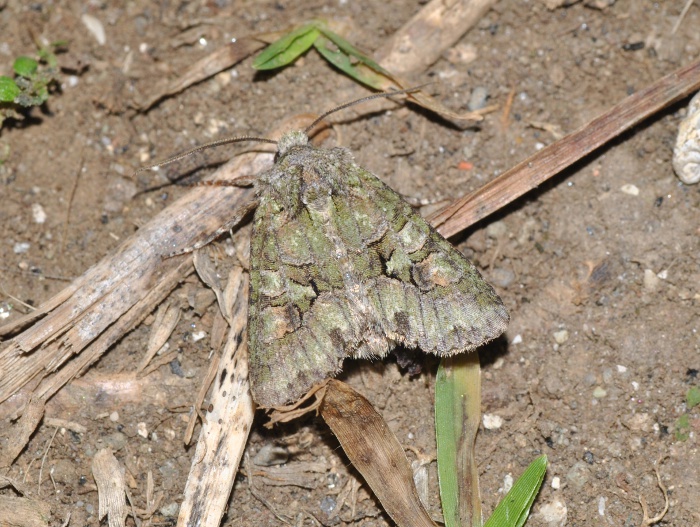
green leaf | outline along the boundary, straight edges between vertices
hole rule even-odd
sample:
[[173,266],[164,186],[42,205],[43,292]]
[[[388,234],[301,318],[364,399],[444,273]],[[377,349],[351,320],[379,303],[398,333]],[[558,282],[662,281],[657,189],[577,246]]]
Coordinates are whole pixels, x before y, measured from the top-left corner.
[[20,95],[21,91],[14,81],[14,80],[9,77],[5,76],[0,76],[0,102],[13,102],[16,97]]
[[360,82],[377,90],[382,91],[382,85],[386,78],[367,68],[358,68],[357,63],[362,64],[362,61],[352,61],[353,56],[347,54],[341,49],[335,47],[331,41],[324,36],[318,39],[314,44],[314,46],[324,58],[336,67],[351,77]]
[[699,404],[700,404],[700,386],[694,386],[689,389],[686,395],[686,404],[688,409],[691,409]]
[[501,500],[491,516],[483,527],[521,527],[526,521],[533,502],[542,484],[546,472],[547,462],[547,455],[541,455],[533,461],[516,482],[506,496]]
[[391,79],[392,75],[367,55],[363,53],[349,42],[344,39],[324,26],[319,26],[319,30],[325,37],[336,45],[346,56],[355,58],[359,61],[384,77]]
[[311,47],[320,34],[316,23],[309,23],[289,33],[271,44],[257,56],[253,63],[254,68],[260,70],[268,70],[278,68],[286,65],[292,62]]
[[435,405],[438,473],[441,500],[445,526],[450,527],[481,527],[482,519],[477,467],[474,452],[474,444],[480,421],[481,390],[479,357],[477,353],[467,353],[445,358],[441,361],[436,380]]
[[25,56],[20,56],[14,61],[13,68],[16,74],[27,78],[31,78],[36,72],[38,68],[38,62],[35,60]]

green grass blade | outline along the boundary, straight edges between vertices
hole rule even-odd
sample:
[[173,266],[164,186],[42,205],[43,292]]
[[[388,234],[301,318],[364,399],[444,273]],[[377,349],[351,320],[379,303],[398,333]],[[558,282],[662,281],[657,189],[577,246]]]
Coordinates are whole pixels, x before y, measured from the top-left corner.
[[501,500],[491,516],[483,527],[521,527],[526,521],[533,502],[539,491],[545,476],[547,465],[547,455],[541,455],[532,462],[516,482],[506,496]]
[[370,68],[383,77],[391,79],[392,77],[391,73],[384,69],[375,61],[355,47],[349,42],[327,28],[321,25],[318,30],[329,40],[335,44],[342,53],[348,57],[353,57],[363,64]]
[[335,48],[330,40],[323,36],[314,43],[314,46],[325,59],[346,74],[357,81],[382,92],[382,84],[385,78],[379,75],[370,69],[364,68],[358,68],[358,62],[353,60],[353,58],[340,49]]
[[436,396],[435,403],[438,471],[440,491],[445,527],[482,527],[482,518],[477,467],[474,455],[474,444],[480,421],[481,394],[480,389],[480,365],[477,353],[466,353],[443,359],[438,370],[436,382]]
[[289,64],[309,49],[314,43],[320,34],[317,23],[309,23],[289,33],[271,44],[257,56],[253,63],[254,68],[260,70],[268,70],[278,68]]

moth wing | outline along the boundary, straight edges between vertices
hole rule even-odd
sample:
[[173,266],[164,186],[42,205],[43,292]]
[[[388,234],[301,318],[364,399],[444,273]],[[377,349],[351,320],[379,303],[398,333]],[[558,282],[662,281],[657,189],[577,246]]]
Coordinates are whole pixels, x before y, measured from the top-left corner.
[[[363,195],[370,195],[375,215],[382,213],[389,223],[382,238],[364,248],[365,254],[375,250],[383,264],[382,273],[367,282],[366,292],[388,340],[442,356],[447,356],[471,350],[501,335],[506,329],[509,318],[504,305],[494,290],[482,277],[474,265],[449,242],[436,231],[394,191],[369,172],[359,167],[356,173],[363,189],[357,193],[355,200],[361,200]],[[353,207],[363,217],[368,206],[367,202],[362,206]]]
[[[301,397],[315,384],[337,374],[345,357],[352,355],[355,350],[366,347],[368,342],[387,353],[388,345],[378,326],[374,333],[367,331],[367,316],[349,298],[345,288],[342,269],[334,259],[328,257],[334,250],[329,239],[304,207],[293,215],[280,214],[274,199],[263,200],[254,217],[251,241],[251,285],[248,323],[251,387],[255,401],[262,406],[278,406]],[[373,352],[360,352],[367,356]]]

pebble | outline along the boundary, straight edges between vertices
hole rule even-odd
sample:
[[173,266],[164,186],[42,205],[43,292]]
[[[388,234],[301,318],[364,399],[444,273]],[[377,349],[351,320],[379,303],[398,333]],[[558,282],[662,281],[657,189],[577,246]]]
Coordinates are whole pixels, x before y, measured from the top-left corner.
[[137,434],[143,438],[146,439],[148,438],[148,432],[147,427],[145,422],[139,422],[137,425]]
[[504,476],[504,478],[503,483],[501,489],[498,489],[504,494],[510,491],[512,488],[514,481],[512,475],[509,473]]
[[118,422],[120,417],[118,412],[117,411],[113,411],[109,416],[110,421],[115,422],[115,423]]
[[561,481],[559,477],[557,476],[552,477],[551,486],[554,490],[558,490],[561,486]]
[[40,224],[46,223],[47,216],[41,204],[37,203],[33,203],[31,208],[32,212],[32,216],[35,223]]
[[593,397],[597,399],[603,398],[607,395],[607,391],[603,388],[599,386],[598,386],[594,389],[593,393]]
[[501,428],[503,424],[503,418],[497,415],[493,414],[483,414],[483,420],[484,428],[489,430],[493,430]]
[[320,508],[326,515],[330,515],[334,511],[336,504],[336,500],[331,496],[325,496],[320,503]]
[[567,480],[575,490],[581,490],[588,481],[590,473],[588,466],[582,461],[577,461],[572,467],[567,474],[566,477]]
[[618,373],[622,374],[627,372],[627,367],[626,367],[622,365],[618,365],[616,366]]
[[549,527],[564,527],[566,524],[568,509],[563,501],[558,499],[551,502],[543,504],[539,509],[535,516],[541,523],[546,525]]
[[470,111],[475,111],[484,108],[486,105],[487,100],[489,96],[488,89],[485,87],[476,87],[472,90],[467,106]]
[[490,281],[494,284],[503,289],[508,288],[512,284],[515,279],[515,275],[512,270],[499,267],[495,267],[489,276]]
[[522,336],[519,334],[517,334],[512,340],[511,342],[513,345],[522,343],[523,341]]
[[657,289],[660,279],[654,271],[650,269],[645,269],[644,272],[643,282],[644,288],[648,291],[654,291]]
[[508,228],[505,222],[500,220],[489,224],[486,228],[486,232],[487,236],[493,239],[498,239],[506,235],[508,231]]
[[103,438],[104,443],[115,451],[121,450],[127,443],[127,439],[126,435],[120,432],[115,432],[108,435]]
[[160,508],[159,511],[161,515],[165,517],[174,518],[177,514],[179,510],[179,504],[176,502],[172,502]]
[[562,330],[554,332],[553,336],[556,343],[560,345],[565,343],[569,338],[569,332],[566,330]]
[[640,192],[638,187],[637,187],[633,184],[624,184],[620,189],[623,193],[634,196],[638,196]]
[[26,242],[18,242],[13,245],[13,250],[15,254],[22,254],[27,252],[30,248],[30,243]]

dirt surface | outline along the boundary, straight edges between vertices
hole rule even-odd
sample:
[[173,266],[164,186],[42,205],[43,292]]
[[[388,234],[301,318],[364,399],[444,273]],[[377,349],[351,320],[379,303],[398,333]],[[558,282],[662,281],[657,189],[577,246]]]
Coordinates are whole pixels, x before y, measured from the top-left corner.
[[[483,502],[487,515],[502,496],[508,477],[516,478],[539,453],[547,453],[551,465],[528,525],[642,525],[641,495],[654,517],[665,505],[653,468],[668,491],[670,508],[660,525],[700,526],[700,407],[686,408],[687,389],[700,383],[700,187],[680,184],[671,168],[672,146],[687,100],[636,129],[453,242],[480,267],[502,297],[512,317],[506,336],[483,352],[483,412],[503,419],[501,427],[481,430],[477,442]],[[34,39],[69,41],[63,64],[85,63],[84,71],[63,74],[61,91],[22,122],[6,123],[0,133],[0,248],[0,304],[10,320],[54,295],[187,189],[171,185],[150,193],[135,193],[161,181],[127,177],[139,165],[228,134],[264,135],[285,117],[305,112],[319,112],[340,103],[333,93],[352,84],[311,51],[294,66],[271,74],[256,74],[247,61],[160,103],[145,115],[129,109],[132,102],[147,98],[160,79],[171,78],[233,37],[282,29],[319,16],[346,22],[346,38],[371,52],[420,9],[419,2],[144,2],[28,2],[0,1],[0,73],[9,74],[14,57],[36,51]],[[502,0],[448,53],[416,81],[434,80],[441,101],[457,111],[483,99],[500,107],[479,125],[461,129],[413,107],[372,115],[336,126],[342,143],[352,149],[358,161],[404,195],[435,201],[450,199],[471,191],[555,139],[555,132],[568,133],[635,91],[696,58],[700,52],[700,8],[692,6],[676,34],[671,31],[685,2],[618,1],[600,10],[580,3],[550,11],[543,2]],[[136,386],[116,384],[141,358],[150,329],[143,324],[114,347],[86,376],[62,392],[46,415],[85,425],[83,434],[56,428],[43,424],[13,466],[3,472],[52,504],[54,526],[72,513],[70,525],[96,525],[98,499],[90,468],[95,451],[109,445],[126,469],[129,489],[137,506],[145,509],[147,473],[152,472],[158,502],[152,523],[174,524],[194,449],[182,446],[188,411],[208,367],[210,351],[208,335],[216,304],[197,311],[187,302],[206,287],[191,277],[171,296],[184,315],[169,342],[179,358]],[[330,513],[349,482],[360,479],[321,420],[312,416],[267,431],[261,414],[249,440],[250,462],[271,462],[270,446],[301,475],[295,485],[256,481],[256,491],[270,506],[254,497],[245,474],[239,475],[223,525],[281,525],[275,513],[297,524],[385,526],[391,523],[363,484],[354,502]],[[403,445],[434,457],[433,390],[437,361],[426,357],[421,374],[410,376],[389,358],[383,365],[349,360],[342,376],[375,403]],[[440,517],[435,462],[430,463],[429,511]],[[107,38],[102,46],[80,19],[86,13],[101,21]],[[502,112],[512,91],[514,98],[507,120]],[[678,429],[681,416],[687,415],[689,427]]]

